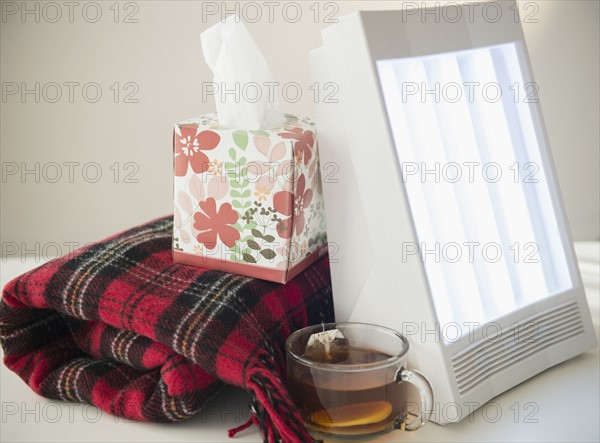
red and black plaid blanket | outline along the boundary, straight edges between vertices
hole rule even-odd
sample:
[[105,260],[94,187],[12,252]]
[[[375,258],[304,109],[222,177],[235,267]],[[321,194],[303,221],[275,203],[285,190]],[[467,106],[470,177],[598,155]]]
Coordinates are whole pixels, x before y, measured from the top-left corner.
[[225,383],[241,386],[251,394],[252,421],[260,426],[265,441],[310,441],[299,414],[291,402],[282,382],[284,371],[284,342],[291,332],[306,325],[330,321],[333,317],[328,258],[322,259],[285,285],[173,263],[171,256],[172,219],[167,217],[142,225],[77,251],[69,256],[54,260],[15,279],[4,287],[0,307],[0,338],[6,366],[17,374],[37,393],[48,398],[89,403],[115,415],[143,421],[171,422],[191,417]]

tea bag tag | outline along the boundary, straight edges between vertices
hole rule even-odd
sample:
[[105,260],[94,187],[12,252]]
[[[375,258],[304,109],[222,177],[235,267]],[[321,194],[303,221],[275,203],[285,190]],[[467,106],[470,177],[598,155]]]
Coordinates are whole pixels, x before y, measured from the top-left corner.
[[349,355],[349,342],[339,329],[334,329],[312,334],[309,338],[303,356],[313,361],[319,362],[338,363],[348,359]]

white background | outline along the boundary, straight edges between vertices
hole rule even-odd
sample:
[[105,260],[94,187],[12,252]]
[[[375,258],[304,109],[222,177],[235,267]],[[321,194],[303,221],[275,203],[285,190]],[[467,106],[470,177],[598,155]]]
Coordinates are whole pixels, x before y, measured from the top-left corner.
[[[17,257],[30,254],[54,255],[172,211],[172,123],[214,110],[213,97],[202,97],[202,83],[213,79],[201,53],[199,33],[220,19],[225,10],[222,2],[171,2],[161,1],[115,2],[75,2],[72,12],[61,2],[1,2],[4,13],[1,24],[1,79],[5,94],[1,104],[0,141],[3,172],[1,196],[2,255]],[[600,239],[599,192],[599,1],[521,1],[521,15],[527,18],[524,28],[552,150],[574,239]],[[329,24],[323,22],[357,9],[399,9],[405,3],[417,6],[424,2],[301,2],[301,15],[295,23],[295,3],[283,1],[273,8],[272,21],[264,2],[255,2],[261,15],[257,22],[247,24],[282,87],[296,81],[301,87],[302,97],[295,103],[291,103],[293,87],[283,104],[284,112],[313,116],[314,99],[309,72],[308,51],[321,44],[320,31]],[[225,2],[228,10],[235,10],[236,3],[243,17],[254,20],[257,10],[237,2]],[[23,89],[34,89],[39,82],[39,93],[22,95]],[[214,15],[203,14],[208,5],[218,10]],[[102,95],[96,104],[85,101],[94,98],[98,89]],[[137,103],[124,103],[126,95],[131,93]],[[69,102],[69,82],[73,83],[73,104]],[[39,13],[22,15],[24,7]],[[50,103],[59,91],[62,95],[56,103]],[[7,95],[16,84],[17,93]],[[17,14],[7,14],[17,5]],[[93,24],[99,9],[102,16]],[[22,175],[25,169],[35,172]],[[99,170],[102,175],[94,184]]]
[[[1,185],[1,235],[3,257],[2,282],[38,264],[34,255],[52,256],[172,211],[172,169],[171,134],[173,122],[214,110],[214,101],[202,99],[202,83],[213,80],[200,51],[199,33],[220,19],[222,2],[215,2],[220,12],[206,19],[200,2],[137,1],[115,5],[112,1],[99,3],[102,17],[92,24],[97,9],[76,1],[71,24],[67,7],[59,0],[62,18],[52,24],[57,12],[46,2],[2,2],[2,10],[9,4],[40,10],[38,23],[35,14],[3,16],[0,25],[0,73],[3,90],[17,83],[19,93],[1,98],[0,143],[3,175]],[[599,192],[599,1],[520,1],[538,23],[525,23],[524,29],[560,184],[575,239],[599,239]],[[392,434],[384,441],[579,440],[598,441],[598,349],[550,370],[497,398],[503,417],[494,423],[477,412],[470,421],[443,428],[432,423],[417,434]],[[170,425],[118,423],[105,414],[95,423],[96,410],[59,403],[61,418],[52,424],[57,409],[30,391],[15,375],[1,367],[2,441],[228,441],[224,430],[245,420],[245,395],[235,391],[215,399],[210,410],[185,423]],[[295,24],[281,13],[288,2],[281,1],[271,24],[266,6],[259,21],[248,26],[282,85],[297,81],[303,93],[298,103],[283,102],[285,112],[313,116],[313,104],[307,52],[321,44],[320,34],[325,16],[332,11],[338,16],[357,9],[397,9],[410,2],[320,2],[302,2],[302,16]],[[587,282],[596,329],[598,325],[598,244],[592,244],[592,280]],[[62,99],[52,104],[43,97],[41,89],[53,81],[62,86]],[[81,92],[83,84],[98,83],[103,97],[96,103],[88,103]],[[524,423],[527,402],[538,404],[537,423]],[[22,87],[33,89],[40,83],[39,104],[34,93],[21,97]],[[259,441],[255,431],[245,431],[240,441]],[[76,82],[73,104],[69,102],[67,82]],[[124,103],[124,95],[135,90],[136,103]],[[61,178],[54,184],[56,169],[51,163],[60,165]],[[125,183],[125,175],[132,172],[135,183]],[[16,175],[6,175],[7,168],[18,167]],[[74,181],[70,181],[68,162],[72,162]],[[40,171],[21,176],[22,168]],[[138,23],[124,23],[129,13]],[[93,184],[98,166],[103,176]],[[515,403],[521,414],[515,422]],[[5,415],[15,405],[16,415]],[[233,9],[236,3],[227,1],[227,8]],[[56,90],[46,88],[51,99]]]

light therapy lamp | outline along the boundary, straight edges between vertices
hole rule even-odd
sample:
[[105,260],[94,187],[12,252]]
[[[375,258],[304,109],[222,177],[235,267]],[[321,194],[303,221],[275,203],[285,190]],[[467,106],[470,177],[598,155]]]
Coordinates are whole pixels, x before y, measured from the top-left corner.
[[311,52],[311,66],[314,84],[336,93],[319,99],[316,109],[336,320],[378,323],[404,332],[411,344],[411,365],[422,371],[432,382],[435,398],[432,420],[441,423],[459,421],[486,401],[542,371],[596,346],[596,338],[562,205],[526,47],[516,3],[496,2],[420,10],[358,12],[344,17],[323,32],[323,46]]

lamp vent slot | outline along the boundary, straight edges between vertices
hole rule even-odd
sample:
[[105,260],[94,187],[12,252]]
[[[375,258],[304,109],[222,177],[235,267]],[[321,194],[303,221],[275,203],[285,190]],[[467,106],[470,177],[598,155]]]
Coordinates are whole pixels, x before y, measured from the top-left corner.
[[485,337],[470,345],[453,356],[452,362],[458,385],[459,393],[463,395],[483,381],[498,372],[506,369],[518,362],[548,347],[584,332],[584,327],[577,302],[572,301],[530,317],[493,335]]

